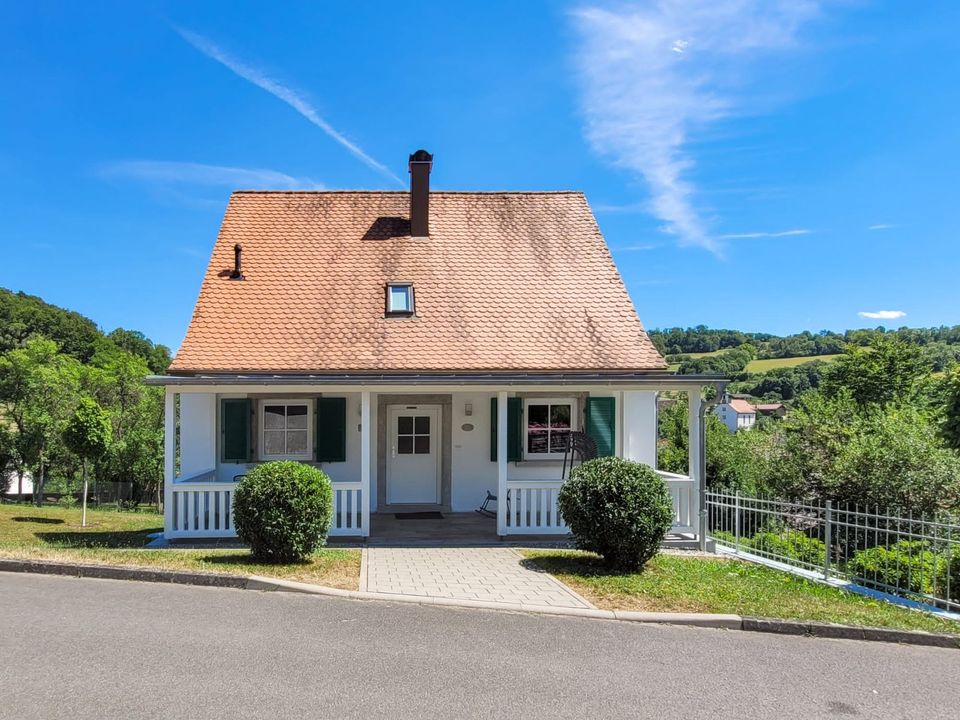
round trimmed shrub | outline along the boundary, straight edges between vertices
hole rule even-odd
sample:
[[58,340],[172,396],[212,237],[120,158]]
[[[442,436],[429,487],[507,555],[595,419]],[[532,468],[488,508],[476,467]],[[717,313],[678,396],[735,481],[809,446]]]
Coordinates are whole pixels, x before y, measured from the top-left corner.
[[239,539],[250,545],[252,555],[259,560],[278,563],[303,561],[317,549],[325,544],[333,513],[333,493],[329,477],[319,469],[294,461],[277,461],[260,464],[239,482],[234,495],[234,521]]
[[559,505],[562,516],[570,528],[578,547],[599,554],[609,568],[620,570],[638,570],[657,553],[665,535],[672,525],[673,517],[672,500],[664,482],[653,469],[640,463],[615,457],[603,457],[586,462],[571,471],[569,480],[562,485],[559,495]]

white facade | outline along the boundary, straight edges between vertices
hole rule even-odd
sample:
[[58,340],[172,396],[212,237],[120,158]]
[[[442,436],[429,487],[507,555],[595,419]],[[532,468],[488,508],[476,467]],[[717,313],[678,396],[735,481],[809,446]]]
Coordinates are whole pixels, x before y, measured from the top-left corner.
[[[557,511],[556,499],[562,480],[562,454],[551,453],[549,435],[555,419],[562,428],[568,419],[574,431],[584,430],[585,406],[592,398],[610,398],[613,411],[612,453],[656,467],[658,389],[575,386],[553,387],[283,386],[167,386],[167,419],[165,533],[168,537],[233,536],[231,496],[239,477],[268,458],[267,447],[275,453],[283,449],[304,450],[301,426],[311,423],[298,408],[284,421],[281,406],[304,404],[311,418],[316,398],[345,398],[344,458],[335,462],[306,461],[323,469],[334,483],[336,513],[332,535],[369,535],[371,512],[434,508],[450,512],[471,512],[481,505],[488,492],[498,496],[498,534],[564,534],[568,531]],[[223,400],[248,399],[253,424],[249,462],[224,460]],[[695,531],[698,493],[698,440],[693,440],[690,477],[664,476],[675,500],[676,532]],[[507,411],[512,398],[524,401],[520,436],[524,447],[521,457],[508,458]],[[691,438],[699,438],[700,386],[690,393]],[[554,413],[546,430],[534,419],[547,412]],[[313,453],[313,428],[309,426],[307,453]]]
[[[756,409],[741,401],[742,405],[738,405],[734,403],[719,403],[712,411],[716,414],[732,433],[738,430],[751,428],[756,422],[757,415]],[[750,407],[748,412],[743,405]]]

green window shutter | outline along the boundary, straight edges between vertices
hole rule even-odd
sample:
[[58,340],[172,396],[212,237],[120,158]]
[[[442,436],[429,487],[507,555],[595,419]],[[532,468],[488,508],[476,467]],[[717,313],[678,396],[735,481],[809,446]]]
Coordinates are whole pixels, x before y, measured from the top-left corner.
[[346,397],[318,397],[316,401],[315,428],[315,452],[316,460],[322,462],[346,462]]
[[221,400],[221,457],[223,462],[249,462],[251,447],[250,437],[251,431],[251,400],[244,398],[229,398]]
[[508,439],[507,450],[508,461],[517,462],[522,459],[522,398],[510,397],[508,400],[508,420],[507,435]]
[[[510,397],[508,401],[507,412],[508,417],[507,428],[507,459],[511,462],[516,462],[522,460],[522,398]],[[492,397],[490,402],[491,408],[490,458],[492,462],[497,460],[498,412],[498,402],[496,397]]]
[[599,457],[615,455],[616,432],[615,397],[590,397],[587,402],[586,423],[586,434],[593,439],[596,444]]

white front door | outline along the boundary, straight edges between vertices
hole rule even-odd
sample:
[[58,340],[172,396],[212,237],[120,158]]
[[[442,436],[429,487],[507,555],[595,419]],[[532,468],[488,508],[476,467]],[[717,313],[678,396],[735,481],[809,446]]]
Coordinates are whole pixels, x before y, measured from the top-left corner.
[[439,446],[441,409],[439,405],[390,405],[387,409],[387,435],[388,439],[386,469],[387,502],[391,504],[440,504],[440,457]]

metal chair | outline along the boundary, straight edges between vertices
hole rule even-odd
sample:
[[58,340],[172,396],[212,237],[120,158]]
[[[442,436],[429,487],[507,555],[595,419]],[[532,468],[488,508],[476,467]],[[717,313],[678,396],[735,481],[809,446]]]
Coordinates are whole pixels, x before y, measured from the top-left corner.
[[579,458],[581,464],[586,461],[594,459],[599,455],[595,441],[585,433],[571,431],[568,435],[564,453],[563,464],[561,474],[561,480],[567,480],[568,469],[572,470],[575,459]]

